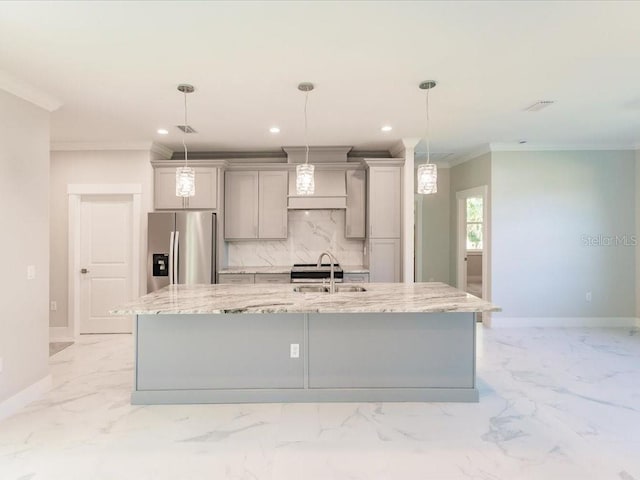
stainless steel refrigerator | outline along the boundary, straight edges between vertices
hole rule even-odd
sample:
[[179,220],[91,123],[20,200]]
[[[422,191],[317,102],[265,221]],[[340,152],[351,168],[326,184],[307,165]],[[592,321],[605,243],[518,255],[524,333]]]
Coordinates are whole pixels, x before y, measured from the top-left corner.
[[208,284],[215,283],[216,275],[216,214],[209,211],[186,211],[182,212],[154,212],[148,214],[148,230],[147,293],[151,292],[171,284]]

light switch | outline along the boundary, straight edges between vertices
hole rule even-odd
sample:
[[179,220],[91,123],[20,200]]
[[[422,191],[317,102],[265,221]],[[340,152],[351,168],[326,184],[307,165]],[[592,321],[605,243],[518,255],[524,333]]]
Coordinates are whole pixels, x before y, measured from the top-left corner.
[[36,275],[36,269],[34,265],[30,265],[28,266],[27,267],[27,278],[28,280],[32,280],[35,279]]
[[290,344],[290,358],[299,358],[299,344]]

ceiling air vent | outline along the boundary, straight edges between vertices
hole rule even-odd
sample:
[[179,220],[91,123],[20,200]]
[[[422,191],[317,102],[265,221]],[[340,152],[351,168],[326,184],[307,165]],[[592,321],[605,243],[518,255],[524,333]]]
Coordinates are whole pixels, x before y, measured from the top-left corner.
[[198,132],[189,125],[177,125],[177,128],[181,130],[183,132],[187,134],[191,134],[196,133]]
[[551,100],[542,100],[533,104],[526,108],[524,109],[527,111],[532,112],[536,112],[541,110],[555,103],[555,101]]

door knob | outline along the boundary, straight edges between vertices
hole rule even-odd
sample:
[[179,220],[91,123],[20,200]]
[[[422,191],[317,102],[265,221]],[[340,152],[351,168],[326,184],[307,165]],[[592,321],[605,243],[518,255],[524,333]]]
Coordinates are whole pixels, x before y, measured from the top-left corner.
[[81,271],[82,274],[86,274],[89,273],[89,270],[85,268],[82,268]]

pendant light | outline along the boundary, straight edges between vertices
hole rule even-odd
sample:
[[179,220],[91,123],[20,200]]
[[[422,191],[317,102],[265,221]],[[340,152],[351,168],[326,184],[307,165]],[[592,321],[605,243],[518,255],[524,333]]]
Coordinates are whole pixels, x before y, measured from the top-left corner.
[[420,83],[419,88],[426,91],[426,135],[427,157],[427,163],[419,165],[417,172],[418,185],[417,186],[417,193],[422,194],[432,194],[437,193],[437,165],[430,163],[430,130],[429,107],[429,91],[436,86],[436,82],[431,80]]
[[193,197],[195,194],[195,169],[188,167],[188,153],[185,139],[186,133],[190,133],[192,130],[187,121],[187,94],[191,93],[195,90],[193,86],[188,84],[180,84],[177,88],[184,96],[184,124],[181,129],[183,133],[182,137],[185,159],[185,163],[183,167],[178,167],[176,170],[176,196],[181,197]]
[[308,133],[307,110],[308,98],[309,92],[314,89],[314,84],[305,82],[298,85],[298,90],[305,92],[304,119],[304,136],[306,148],[305,159],[305,163],[297,165],[296,170],[296,191],[297,195],[313,195],[315,190],[314,179],[314,165],[308,164],[309,156],[309,147],[307,133]]

